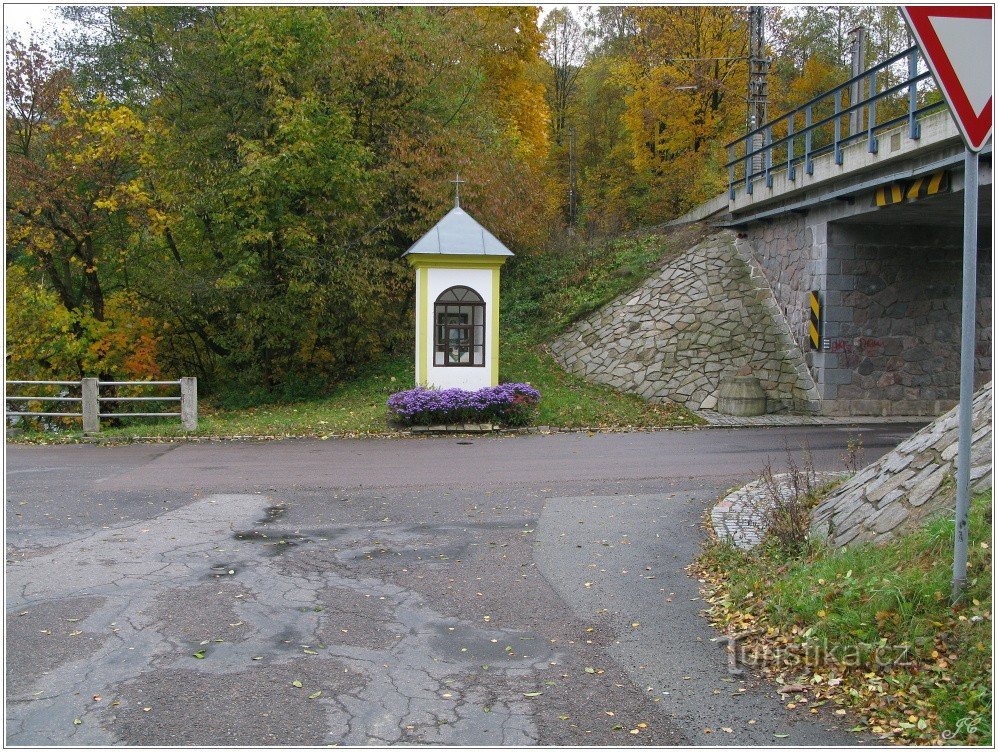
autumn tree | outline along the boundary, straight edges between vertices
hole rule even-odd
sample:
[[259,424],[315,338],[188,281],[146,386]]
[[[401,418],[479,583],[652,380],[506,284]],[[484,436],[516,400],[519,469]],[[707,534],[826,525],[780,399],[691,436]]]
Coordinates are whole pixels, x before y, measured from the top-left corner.
[[[78,341],[75,375],[82,375],[85,366],[107,376],[113,372],[101,354],[106,348],[97,341],[110,335],[112,309],[121,317],[132,313],[111,303],[115,295],[120,303],[130,263],[129,238],[147,224],[161,218],[140,170],[153,132],[133,110],[98,96],[89,102],[78,98],[72,88],[67,70],[56,67],[36,45],[24,46],[15,38],[8,43],[6,80],[8,96],[6,112],[8,257],[28,272],[41,274],[64,313],[56,317]],[[85,357],[85,349],[97,357]]]
[[539,75],[541,37],[534,8],[246,7],[145,7],[67,9],[87,32],[71,45],[79,88],[109,93],[164,127],[143,172],[164,218],[133,238],[134,252],[147,261],[130,278],[135,291],[172,328],[163,345],[163,362],[171,369],[280,389],[297,379],[338,380],[379,354],[410,346],[412,279],[399,255],[452,201],[448,181],[458,169],[468,181],[465,203],[513,247],[529,251],[543,243],[551,210],[543,169],[548,149],[548,114]]
[[642,7],[634,11],[641,33],[628,59],[622,64],[619,74],[632,90],[626,98],[625,123],[630,136],[632,161],[643,195],[642,214],[648,219],[674,216],[719,192],[722,186],[719,167],[726,161],[722,145],[743,125],[745,109],[747,31],[742,11],[720,6],[691,6],[666,8]]

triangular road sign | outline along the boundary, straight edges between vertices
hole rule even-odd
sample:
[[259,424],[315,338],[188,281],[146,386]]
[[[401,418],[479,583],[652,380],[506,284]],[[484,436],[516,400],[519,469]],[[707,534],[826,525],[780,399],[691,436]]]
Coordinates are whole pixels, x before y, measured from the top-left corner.
[[951,113],[963,135],[967,146],[973,151],[979,151],[991,134],[993,125],[992,112],[993,86],[992,71],[993,55],[992,6],[928,5],[902,6],[902,11],[950,108]]

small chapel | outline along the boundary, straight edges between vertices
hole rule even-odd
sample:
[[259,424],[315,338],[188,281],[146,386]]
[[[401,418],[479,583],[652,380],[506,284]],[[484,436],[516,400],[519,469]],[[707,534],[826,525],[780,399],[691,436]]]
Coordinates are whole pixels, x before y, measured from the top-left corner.
[[504,262],[514,255],[506,246],[460,207],[460,186],[462,182],[458,175],[455,180],[455,206],[404,254],[416,273],[415,358],[415,385],[430,388],[458,388],[473,390],[499,384],[499,304],[500,270]]

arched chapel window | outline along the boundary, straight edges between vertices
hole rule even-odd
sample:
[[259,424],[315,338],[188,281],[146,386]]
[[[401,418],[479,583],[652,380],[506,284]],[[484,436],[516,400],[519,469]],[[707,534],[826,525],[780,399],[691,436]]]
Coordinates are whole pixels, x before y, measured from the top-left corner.
[[435,301],[434,312],[435,331],[434,338],[434,365],[440,367],[485,367],[485,302],[479,294],[466,286],[454,286],[444,291]]

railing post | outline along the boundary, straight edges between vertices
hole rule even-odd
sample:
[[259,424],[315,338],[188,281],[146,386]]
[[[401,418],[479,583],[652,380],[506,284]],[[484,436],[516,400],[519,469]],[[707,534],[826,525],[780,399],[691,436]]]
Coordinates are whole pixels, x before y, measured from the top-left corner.
[[768,188],[772,188],[773,182],[771,173],[772,161],[772,138],[771,127],[767,126],[764,132],[764,169],[765,183]]
[[795,181],[794,152],[794,127],[795,113],[791,113],[788,120],[788,135],[789,139],[787,149],[787,177],[789,181]]
[[835,164],[839,165],[843,165],[843,155],[840,147],[841,133],[841,88],[835,91],[834,102],[834,112],[835,116],[834,123],[834,132],[833,149]]
[[868,133],[868,152],[874,154],[878,152],[878,141],[874,134],[874,127],[876,119],[876,101],[875,97],[876,91],[876,72],[871,72],[868,78],[868,103],[867,107]]
[[754,142],[754,137],[746,137],[745,144],[744,171],[745,189],[747,195],[753,195],[752,172],[752,166],[754,159],[754,155],[750,155],[750,151]]
[[196,431],[198,418],[197,413],[197,379],[194,377],[182,377],[180,381],[181,395],[181,418],[182,426],[185,431]]
[[734,144],[731,144],[728,149],[729,163],[728,185],[729,193],[729,201],[734,201],[735,197],[735,190],[734,186],[735,178],[735,162],[734,155],[735,151]]
[[99,398],[98,378],[83,378],[81,382],[82,409],[83,419],[83,431],[88,434],[100,432]]
[[917,77],[918,59],[918,48],[914,46],[908,56],[908,75],[909,79],[908,94],[908,103],[909,137],[912,139],[920,139],[920,125],[916,122],[915,113],[917,109],[917,83],[913,80]]
[[812,140],[812,106],[809,104],[805,109],[805,138],[804,159],[805,171],[808,176],[813,175],[813,163],[811,158]]

